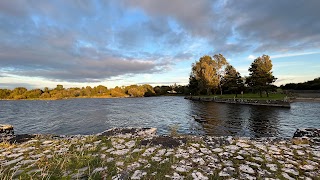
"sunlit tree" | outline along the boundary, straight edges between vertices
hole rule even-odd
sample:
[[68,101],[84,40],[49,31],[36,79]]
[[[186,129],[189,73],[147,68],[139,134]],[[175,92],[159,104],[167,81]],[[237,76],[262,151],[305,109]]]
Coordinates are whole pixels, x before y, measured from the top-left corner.
[[271,86],[272,83],[276,81],[277,78],[274,77],[271,70],[273,66],[270,57],[267,55],[263,55],[263,56],[256,58],[251,65],[249,69],[250,75],[246,79],[246,83],[251,87],[259,91],[260,97],[262,97],[262,91],[265,91],[268,98],[269,94],[268,91]]

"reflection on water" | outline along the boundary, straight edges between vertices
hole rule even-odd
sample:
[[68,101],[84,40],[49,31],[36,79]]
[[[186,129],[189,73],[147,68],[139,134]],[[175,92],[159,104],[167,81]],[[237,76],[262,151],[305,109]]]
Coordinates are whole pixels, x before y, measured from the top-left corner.
[[[231,135],[236,136],[261,137],[267,136],[282,137],[291,137],[296,128],[307,127],[320,127],[320,123],[319,119],[320,115],[320,103],[311,103],[305,102],[293,103],[291,109],[272,107],[241,105],[228,104],[208,102],[195,102],[183,99],[183,97],[152,97],[148,98],[103,99],[79,99],[52,101],[0,101],[0,123],[8,123],[14,125],[16,133],[75,134],[89,134],[98,133],[113,127],[157,127],[159,134],[170,134],[170,126],[178,125],[179,129],[178,133],[189,134],[205,134],[219,136]],[[197,115],[204,118],[209,122],[201,124],[193,120],[192,115]]]

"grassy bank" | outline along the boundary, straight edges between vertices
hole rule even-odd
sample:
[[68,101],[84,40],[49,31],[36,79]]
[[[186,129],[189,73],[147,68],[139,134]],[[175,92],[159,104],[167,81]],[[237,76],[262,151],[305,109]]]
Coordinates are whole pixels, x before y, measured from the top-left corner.
[[263,94],[263,98],[262,96],[261,98],[259,94],[247,93],[242,95],[238,93],[237,98],[235,94],[231,94],[215,95],[201,95],[197,97],[201,97],[215,98],[226,99],[235,99],[233,98],[240,99],[244,99],[261,100],[283,100],[288,96],[285,94],[269,94],[269,97],[266,96],[266,94]]

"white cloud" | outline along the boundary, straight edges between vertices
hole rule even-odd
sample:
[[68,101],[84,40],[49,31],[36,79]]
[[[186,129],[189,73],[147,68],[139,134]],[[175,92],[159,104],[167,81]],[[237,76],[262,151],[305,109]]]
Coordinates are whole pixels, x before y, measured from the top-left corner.
[[270,57],[274,59],[278,58],[289,57],[300,56],[307,55],[316,54],[320,54],[320,52],[303,52],[301,53],[295,53],[283,54],[271,55]]
[[249,60],[253,60],[256,59],[256,56],[252,55],[249,55],[248,58]]

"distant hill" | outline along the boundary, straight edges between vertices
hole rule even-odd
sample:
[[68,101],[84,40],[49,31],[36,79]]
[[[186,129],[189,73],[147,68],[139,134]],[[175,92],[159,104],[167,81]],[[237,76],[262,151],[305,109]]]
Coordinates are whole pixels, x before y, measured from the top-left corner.
[[313,80],[302,83],[289,83],[285,85],[281,85],[280,87],[285,90],[320,90],[320,77],[318,77]]

